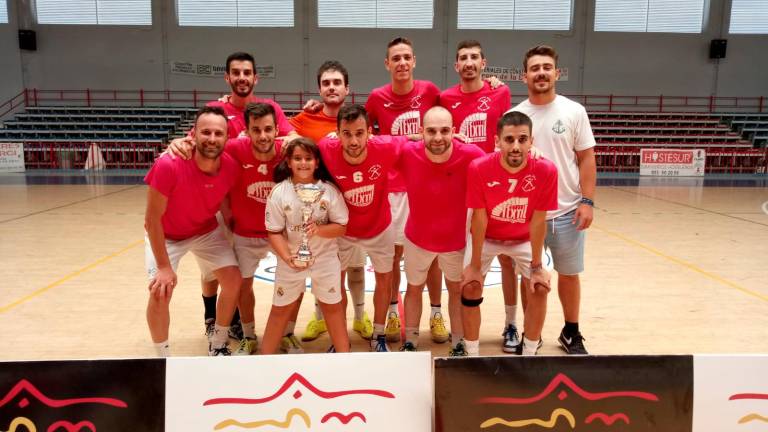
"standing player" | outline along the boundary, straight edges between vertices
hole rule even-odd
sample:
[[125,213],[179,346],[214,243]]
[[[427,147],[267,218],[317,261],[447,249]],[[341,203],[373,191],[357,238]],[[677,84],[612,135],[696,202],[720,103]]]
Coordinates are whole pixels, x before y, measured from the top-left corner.
[[440,269],[444,273],[449,296],[449,312],[453,350],[463,335],[461,315],[461,281],[466,235],[467,206],[459,197],[465,196],[467,187],[467,169],[472,161],[485,154],[478,146],[453,141],[454,129],[450,113],[442,107],[433,107],[424,116],[423,141],[407,143],[404,147],[397,167],[405,180],[410,206],[410,211],[405,228],[405,269],[408,286],[405,298],[405,341],[400,351],[415,351],[418,345],[419,325],[422,309],[422,295],[429,267],[437,259]]
[[384,330],[392,282],[392,263],[394,252],[394,229],[387,197],[388,177],[399,156],[400,147],[408,141],[406,137],[372,136],[365,109],[359,105],[343,106],[338,115],[338,138],[325,138],[320,143],[322,158],[343,193],[349,212],[349,221],[345,235],[339,239],[339,252],[342,272],[348,267],[356,246],[368,253],[374,268],[376,282],[374,294],[374,327],[371,348],[375,351],[389,351]]
[[[275,111],[278,130],[281,135],[291,139],[297,136],[284,114],[281,108],[275,101],[268,99],[259,99],[252,95],[254,86],[259,82],[255,70],[255,60],[250,54],[243,52],[234,52],[227,57],[224,78],[231,89],[231,93],[221,101],[211,101],[206,105],[223,108],[228,122],[228,138],[237,138],[246,128],[246,122],[244,112],[247,103],[267,103],[273,106]],[[203,279],[202,283],[206,333],[210,337],[216,317],[216,309],[218,282],[214,280],[207,280]],[[238,312],[236,310],[232,325],[230,337],[242,340],[243,333]]]
[[227,155],[222,155],[227,135],[226,115],[219,107],[204,107],[198,112],[195,122],[195,151],[191,159],[187,160],[165,156],[159,158],[144,179],[149,186],[145,219],[147,237],[145,242],[146,267],[150,280],[147,319],[151,335],[159,356],[170,356],[168,337],[170,320],[169,303],[177,282],[176,269],[182,256],[189,252],[195,254],[202,274],[213,273],[222,284],[222,292],[217,304],[217,320],[209,345],[209,356],[231,355],[226,345],[230,324],[238,299],[241,280],[235,256],[215,216],[227,194],[234,185],[239,174],[237,163]]
[[[317,78],[318,88],[322,101],[322,107],[320,111],[316,112],[303,111],[289,120],[291,124],[299,135],[308,137],[318,142],[328,134],[336,131],[337,125],[337,115],[349,92],[348,71],[339,61],[330,60],[323,63],[317,71]],[[365,294],[364,289],[364,271],[365,257],[359,250],[347,270],[347,280],[354,307],[353,329],[366,339],[371,339],[373,329],[371,321],[364,309]],[[315,301],[315,315],[308,323],[302,339],[306,341],[313,340],[326,331],[326,326],[319,303]],[[347,302],[345,296],[343,303],[345,310]]]
[[541,259],[546,231],[546,211],[557,208],[557,171],[553,163],[545,159],[534,159],[528,155],[534,139],[531,135],[531,120],[523,113],[513,112],[504,115],[498,123],[496,143],[500,150],[473,162],[469,169],[467,196],[467,204],[473,211],[471,226],[472,251],[470,264],[465,268],[462,292],[463,318],[465,341],[454,350],[453,355],[479,355],[479,333],[481,317],[479,306],[482,302],[483,280],[493,258],[501,253],[514,259],[518,271],[525,277],[530,279],[524,316],[524,327],[523,340],[518,351],[525,355],[535,355],[541,344],[541,333],[546,313],[546,304],[550,276],[543,267]]
[[[308,138],[299,138],[286,145],[285,157],[276,170],[274,179],[277,184],[269,195],[265,219],[271,245],[279,259],[276,273],[273,303],[263,337],[262,354],[273,354],[286,325],[306,288],[306,277],[311,278],[313,293],[323,308],[335,352],[348,352],[350,348],[341,298],[339,253],[336,238],[344,234],[349,214],[340,193],[333,184],[333,179],[323,164],[318,147]],[[312,212],[309,222],[304,219],[303,208],[307,205],[299,199],[299,188],[310,185],[319,188],[322,194],[311,206]],[[312,260],[302,267],[295,254],[303,237],[302,230],[306,235],[312,255]]]
[[[372,91],[365,105],[371,125],[378,125],[378,133],[383,135],[408,136],[414,139],[420,139],[421,119],[428,109],[438,104],[440,89],[430,81],[414,80],[413,71],[416,65],[416,58],[411,40],[399,36],[388,43],[384,64],[391,77],[391,82]],[[393,268],[393,284],[386,331],[388,341],[400,341],[400,321],[397,310],[397,302],[400,283],[400,262],[403,256],[404,228],[408,213],[408,201],[403,178],[394,170],[390,175],[389,190],[389,198],[396,235]],[[447,341],[448,335],[440,309],[442,284],[438,267],[434,266],[427,284],[432,306],[431,325],[434,340],[441,342]]]
[[[465,137],[467,143],[474,143],[487,153],[495,151],[494,133],[499,118],[511,107],[511,97],[509,89],[506,85],[493,88],[481,77],[487,63],[480,42],[473,40],[463,40],[457,46],[455,69],[460,78],[460,83],[442,92],[440,96],[440,104],[451,112],[454,124],[459,126],[458,132]],[[502,272],[502,287],[505,304],[505,325],[502,333],[503,337],[502,349],[506,352],[516,352],[520,342],[516,322],[517,296],[517,277],[515,273],[513,261],[506,255],[497,256]]]
[[586,110],[582,105],[556,93],[555,83],[559,77],[557,66],[557,53],[549,46],[540,45],[529,49],[524,58],[524,80],[528,88],[528,99],[512,109],[528,115],[533,120],[537,146],[543,155],[555,163],[559,171],[558,200],[558,209],[548,213],[546,246],[550,249],[555,269],[558,274],[558,292],[566,322],[557,341],[568,354],[587,354],[579,328],[580,290],[579,274],[584,270],[584,254],[585,230],[592,224],[596,181],[595,141]]

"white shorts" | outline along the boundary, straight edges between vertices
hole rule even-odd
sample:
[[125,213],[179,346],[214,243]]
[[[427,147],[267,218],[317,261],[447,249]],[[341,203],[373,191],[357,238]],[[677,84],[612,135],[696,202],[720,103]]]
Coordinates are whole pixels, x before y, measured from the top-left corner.
[[405,268],[406,279],[409,285],[420,285],[426,282],[428,271],[431,264],[437,256],[439,266],[448,281],[455,282],[461,281],[463,268],[464,249],[458,251],[437,253],[426,250],[414,244],[406,237],[404,246]]
[[[208,233],[180,241],[166,239],[165,243],[166,249],[173,271],[176,272],[180,260],[187,252],[191,252],[195,257],[202,275],[212,275],[215,270],[225,267],[238,265],[234,252],[227,240],[222,226],[217,226],[217,228]],[[145,266],[149,280],[153,280],[157,272],[157,266],[155,257],[152,251],[148,236],[145,235]]]
[[365,267],[366,261],[366,256],[364,251],[359,246],[354,246],[351,255],[350,261],[347,267]]
[[250,278],[254,277],[255,272],[258,267],[260,260],[266,258],[268,252],[272,251],[271,247],[267,238],[244,237],[233,233],[234,249],[241,273],[243,278]]
[[353,237],[343,236],[338,238],[339,256],[342,271],[354,264],[354,249],[357,248],[367,253],[371,260],[375,272],[382,273],[392,272],[394,257],[394,229],[392,223],[381,233],[373,238],[364,239]]
[[405,226],[409,213],[409,204],[407,194],[406,192],[390,192],[388,195],[391,211],[392,221],[392,225],[394,226],[395,234],[394,245],[404,245],[405,238],[404,231]]
[[505,255],[510,257],[514,260],[516,272],[526,278],[530,278],[530,265],[532,258],[531,241],[520,242],[510,241],[501,241],[486,239],[483,245],[483,249],[481,257],[481,272],[484,276],[487,273],[494,258],[499,255]]
[[315,257],[315,261],[308,269],[297,271],[289,267],[285,262],[278,258],[275,280],[275,287],[273,297],[273,306],[285,306],[295,302],[306,289],[306,279],[311,278],[311,292],[320,303],[335,304],[341,302],[340,273],[340,263],[337,255],[333,253]]

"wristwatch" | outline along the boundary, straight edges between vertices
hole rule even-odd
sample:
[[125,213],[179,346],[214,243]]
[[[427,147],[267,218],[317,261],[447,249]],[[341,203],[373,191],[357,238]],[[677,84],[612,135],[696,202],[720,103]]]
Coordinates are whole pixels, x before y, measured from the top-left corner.
[[592,207],[596,206],[595,205],[594,201],[591,199],[584,197],[582,197],[580,201],[581,204],[586,204]]

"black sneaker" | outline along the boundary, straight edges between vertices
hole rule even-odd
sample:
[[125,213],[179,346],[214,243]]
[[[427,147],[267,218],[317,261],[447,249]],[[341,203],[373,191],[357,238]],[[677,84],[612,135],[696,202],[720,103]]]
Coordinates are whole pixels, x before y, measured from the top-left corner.
[[230,326],[228,336],[233,339],[237,341],[243,340],[244,336],[244,335],[241,322],[237,321],[239,322],[235,323]]
[[468,352],[466,350],[465,345],[463,341],[459,341],[454,347],[453,346],[449,352],[449,356],[452,357],[466,357],[468,356]]
[[330,346],[326,351],[326,353],[336,353],[336,350],[334,345],[330,345]]
[[230,350],[226,345],[222,347],[218,348],[212,348],[209,344],[209,348],[208,355],[211,356],[231,356],[231,352]]
[[416,346],[411,342],[406,341],[399,349],[399,351],[404,352],[416,352],[417,350]]
[[503,340],[502,350],[507,353],[516,353],[521,345],[521,340],[517,329],[514,324],[509,324],[504,330],[503,334],[504,342]]
[[583,343],[584,339],[580,332],[578,332],[574,335],[567,337],[562,330],[558,340],[560,345],[565,352],[570,355],[589,355]]

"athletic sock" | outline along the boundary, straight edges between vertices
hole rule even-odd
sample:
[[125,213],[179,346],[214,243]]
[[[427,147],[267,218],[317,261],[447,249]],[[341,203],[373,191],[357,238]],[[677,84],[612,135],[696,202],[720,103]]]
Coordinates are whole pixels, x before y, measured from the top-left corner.
[[391,301],[389,308],[389,313],[393,313],[398,314],[398,302],[396,301],[392,302]]
[[436,313],[441,313],[441,304],[431,304],[431,310],[430,319],[434,318]]
[[354,309],[354,320],[362,320],[364,309],[365,300],[364,283],[364,267],[348,267],[347,272],[347,277],[348,287]]
[[384,333],[385,325],[383,324],[376,324],[376,323],[372,326],[374,327],[373,334],[372,338],[375,339],[379,335],[383,335]]
[[228,339],[228,335],[230,327],[228,326],[221,326],[216,323],[213,336],[211,342],[211,347],[215,349],[217,348],[221,348],[225,347]]
[[255,338],[255,322],[251,322],[249,323],[242,323],[242,325],[244,337],[249,338]]
[[216,313],[217,295],[215,294],[209,297],[203,296],[204,308],[205,312],[204,313],[204,319],[216,319]]
[[577,322],[570,322],[566,321],[563,329],[563,333],[567,336],[571,336],[575,335],[579,333],[579,323]]
[[171,357],[169,344],[168,340],[162,342],[158,343],[154,343],[154,347],[157,355],[159,357]]
[[468,340],[465,339],[464,341],[466,352],[467,350],[468,355],[473,356],[478,356],[479,354],[479,340],[472,341]]
[[451,346],[454,347],[464,338],[463,331],[462,329],[461,331],[457,332],[452,331],[450,335],[451,339]]
[[530,356],[535,355],[538,349],[538,345],[539,341],[533,341],[524,336],[523,339],[522,355]]
[[506,324],[505,327],[511,324],[516,326],[516,319],[517,305],[515,304],[513,305],[505,305]]
[[317,320],[324,320],[324,317],[322,311],[320,307],[319,302],[315,301],[315,315]]
[[285,331],[284,332],[284,336],[287,336],[294,333],[295,332],[295,328],[296,322],[294,321],[289,321],[286,325]]

